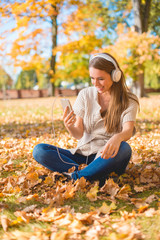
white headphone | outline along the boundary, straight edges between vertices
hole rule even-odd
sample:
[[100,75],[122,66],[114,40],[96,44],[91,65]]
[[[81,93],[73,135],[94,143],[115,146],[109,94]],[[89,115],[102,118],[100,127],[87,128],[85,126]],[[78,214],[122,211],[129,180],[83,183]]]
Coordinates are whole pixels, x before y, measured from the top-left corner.
[[103,58],[111,62],[112,62],[115,67],[116,68],[112,71],[111,75],[112,79],[114,82],[118,82],[121,78],[122,73],[116,63],[112,57],[106,54],[100,53],[101,54],[93,55],[90,59],[90,61],[97,57]]

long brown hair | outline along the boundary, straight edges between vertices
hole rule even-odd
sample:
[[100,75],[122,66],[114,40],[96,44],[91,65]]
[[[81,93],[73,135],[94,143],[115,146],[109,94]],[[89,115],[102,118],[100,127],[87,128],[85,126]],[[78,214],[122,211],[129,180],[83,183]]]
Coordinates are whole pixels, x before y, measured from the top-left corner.
[[[109,103],[109,105],[104,117],[105,126],[106,130],[108,133],[119,132],[120,130],[120,118],[123,111],[128,107],[129,103],[129,98],[131,98],[138,102],[137,98],[134,94],[130,92],[126,84],[124,75],[117,62],[114,57],[107,53],[102,53],[108,55],[109,55],[116,63],[118,67],[122,74],[120,80],[117,82],[113,82],[113,83],[110,90],[111,97]],[[89,64],[89,68],[93,67],[97,69],[102,70],[108,73],[112,76],[112,71],[116,69],[113,63],[101,57],[96,57],[90,60]]]

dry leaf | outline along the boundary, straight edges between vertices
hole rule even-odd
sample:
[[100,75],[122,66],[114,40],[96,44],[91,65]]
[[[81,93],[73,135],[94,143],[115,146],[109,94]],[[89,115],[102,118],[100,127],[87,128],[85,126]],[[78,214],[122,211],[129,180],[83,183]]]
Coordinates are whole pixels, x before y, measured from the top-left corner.
[[7,231],[9,226],[10,221],[7,217],[6,215],[1,215],[1,224],[2,226],[4,231]]
[[128,185],[124,185],[119,191],[117,195],[115,196],[119,199],[128,200],[129,198],[129,194],[131,191],[131,187]]
[[91,201],[96,201],[97,199],[98,188],[100,188],[96,185],[94,185],[94,188],[93,186],[87,194],[86,193],[87,198]]
[[104,185],[100,190],[100,192],[104,192],[110,195],[111,197],[115,197],[116,195],[119,190],[119,188],[118,184],[117,184],[112,180],[114,179],[109,178],[111,179],[106,180],[106,181]]
[[83,224],[92,224],[93,222],[93,214],[94,216],[95,212],[90,212],[88,213],[83,213],[85,214],[80,213],[76,213],[76,219],[80,220]]
[[68,234],[68,231],[66,231],[62,230],[62,231],[55,233],[55,232],[51,234],[50,239],[51,240],[68,240],[68,236],[67,238]]
[[110,214],[112,210],[116,209],[117,207],[113,201],[110,205],[107,205],[104,201],[102,205],[98,210],[99,212],[105,214]]
[[13,214],[15,214],[16,217],[17,215],[17,217],[22,219],[25,223],[29,223],[29,216],[27,216],[26,212],[22,211],[17,211]]

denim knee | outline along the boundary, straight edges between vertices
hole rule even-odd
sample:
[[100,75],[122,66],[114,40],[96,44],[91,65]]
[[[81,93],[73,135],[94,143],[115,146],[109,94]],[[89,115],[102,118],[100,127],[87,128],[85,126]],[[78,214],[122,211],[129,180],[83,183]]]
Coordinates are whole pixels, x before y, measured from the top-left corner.
[[34,158],[37,162],[42,163],[43,161],[43,159],[45,159],[46,152],[44,148],[46,144],[41,143],[39,144],[38,144],[34,147],[33,152],[34,153],[32,153]]
[[121,146],[122,145],[123,152],[125,156],[126,160],[128,160],[128,163],[130,159],[132,154],[132,150],[130,146],[127,142],[122,142]]
[[116,158],[115,156],[116,162],[116,168],[115,172],[119,175],[123,174],[124,173],[127,166],[131,158],[132,152],[132,150],[130,146],[127,142],[122,142],[120,148],[119,154],[117,154]]

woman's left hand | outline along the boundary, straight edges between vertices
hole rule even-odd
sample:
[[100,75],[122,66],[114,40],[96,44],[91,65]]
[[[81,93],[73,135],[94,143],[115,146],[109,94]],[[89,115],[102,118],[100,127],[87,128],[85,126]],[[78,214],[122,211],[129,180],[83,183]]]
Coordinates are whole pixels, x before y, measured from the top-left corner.
[[103,159],[107,159],[111,157],[112,158],[116,156],[119,150],[120,145],[122,141],[120,137],[117,135],[119,134],[112,136],[108,141],[104,147],[103,151],[102,152],[101,156]]
[[134,121],[128,121],[123,124],[123,128],[121,132],[114,135],[110,138],[104,147],[104,148],[101,155],[102,158],[107,159],[111,157],[112,158],[116,156],[119,150],[120,145],[122,141],[126,141],[130,139],[132,137],[134,126]]

